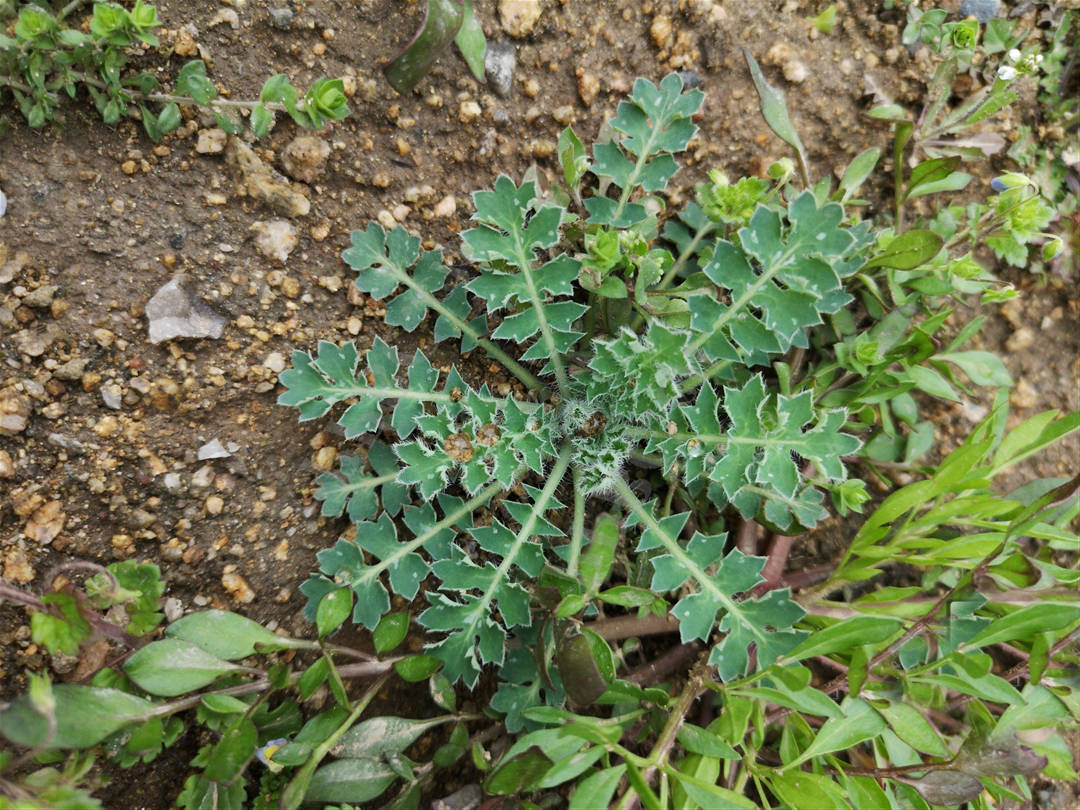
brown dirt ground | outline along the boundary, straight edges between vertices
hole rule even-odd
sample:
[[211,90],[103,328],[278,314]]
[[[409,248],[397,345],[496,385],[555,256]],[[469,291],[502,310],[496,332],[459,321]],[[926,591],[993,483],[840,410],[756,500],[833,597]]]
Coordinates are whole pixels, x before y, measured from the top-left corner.
[[[68,105],[65,123],[31,132],[18,120],[0,141],[0,183],[10,202],[0,225],[0,258],[27,254],[14,280],[0,291],[0,383],[29,393],[33,411],[26,431],[0,442],[14,462],[14,476],[0,480],[0,547],[5,577],[34,589],[51,566],[69,559],[155,561],[163,568],[170,596],[189,609],[211,606],[234,609],[293,634],[309,633],[297,587],[314,567],[314,552],[331,545],[344,524],[320,518],[312,482],[330,447],[350,452],[329,422],[297,425],[295,411],[277,407],[273,365],[293,349],[353,339],[364,349],[376,335],[402,347],[431,349],[428,323],[412,336],[383,325],[377,303],[345,293],[350,279],[339,257],[351,230],[397,207],[408,229],[443,246],[453,262],[473,190],[488,186],[500,171],[518,178],[531,164],[554,176],[554,144],[567,116],[588,143],[638,74],[657,80],[674,68],[696,72],[707,98],[698,134],[675,181],[675,199],[687,197],[708,168],[720,167],[733,177],[759,172],[787,150],[762,121],[740,49],[756,52],[775,83],[784,88],[817,175],[837,173],[863,148],[888,144],[887,130],[863,117],[867,77],[899,100],[917,104],[926,75],[899,43],[902,14],[868,2],[839,3],[839,24],[830,36],[817,35],[808,20],[825,2],[548,2],[531,35],[511,41],[500,28],[494,0],[475,2],[490,38],[514,42],[518,61],[512,90],[502,99],[471,78],[459,58],[445,56],[414,93],[401,98],[383,81],[379,68],[418,23],[420,3],[379,0],[298,2],[288,31],[271,26],[267,2],[188,3],[160,0],[164,46],[176,41],[176,30],[191,23],[213,79],[238,97],[253,97],[267,75],[284,71],[302,88],[321,75],[352,77],[352,115],[322,134],[332,149],[327,167],[307,188],[312,213],[296,220],[300,243],[282,268],[255,251],[249,228],[278,214],[239,194],[221,155],[196,154],[194,131],[154,148],[133,120],[109,128],[85,105]],[[987,348],[1006,352],[1009,368],[1035,392],[1015,410],[1014,420],[1048,408],[1079,408],[1077,299],[1062,279],[1007,272],[1025,296],[1005,317],[993,316],[981,339]],[[156,289],[183,270],[202,298],[230,320],[222,339],[148,343],[144,306]],[[114,808],[167,808],[183,780],[194,743],[182,744],[153,765],[153,783],[123,776],[103,792]],[[48,665],[31,643],[24,611],[7,605],[0,608],[0,689],[7,697],[24,689],[26,672]],[[47,546],[22,533],[29,514],[50,502],[63,528]],[[788,84],[766,56],[775,43],[786,43],[809,70],[802,84]],[[1062,475],[1080,453],[1075,443],[1029,464],[1024,475]],[[971,409],[941,408],[939,439],[953,443],[972,427]],[[256,148],[270,162],[298,133],[290,121],[282,121]],[[795,555],[796,566],[819,564],[838,543],[821,535]],[[213,438],[240,446],[231,458],[199,463],[195,451]],[[58,287],[52,307],[28,308],[20,298],[45,284]],[[146,59],[167,80],[186,59],[158,54]],[[52,371],[79,357],[87,361],[81,378],[59,381]],[[1034,329],[1035,342],[1017,351],[1004,350],[1016,328]],[[238,14],[239,28],[208,22],[230,4]],[[889,199],[882,171],[866,192],[872,201]],[[437,217],[434,206],[451,194],[455,213]],[[484,361],[474,356],[470,369],[494,383]],[[102,389],[122,395],[120,409],[106,407]],[[478,102],[480,116],[464,122],[464,103]],[[445,344],[433,353],[444,364],[454,358]],[[1032,114],[1030,97],[1016,116]]]

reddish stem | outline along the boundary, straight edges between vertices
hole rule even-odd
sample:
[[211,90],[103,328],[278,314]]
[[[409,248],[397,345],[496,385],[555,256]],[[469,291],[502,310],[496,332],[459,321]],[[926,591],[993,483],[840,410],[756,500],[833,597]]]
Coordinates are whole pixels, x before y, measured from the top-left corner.
[[644,686],[652,685],[662,680],[669,674],[677,669],[686,662],[694,658],[702,650],[699,642],[695,641],[674,647],[655,660],[635,670],[626,676],[626,680]]
[[779,587],[792,548],[797,538],[793,536],[774,534],[769,539],[767,558],[761,573],[765,581],[757,585],[753,590],[754,596],[759,596],[769,591]]

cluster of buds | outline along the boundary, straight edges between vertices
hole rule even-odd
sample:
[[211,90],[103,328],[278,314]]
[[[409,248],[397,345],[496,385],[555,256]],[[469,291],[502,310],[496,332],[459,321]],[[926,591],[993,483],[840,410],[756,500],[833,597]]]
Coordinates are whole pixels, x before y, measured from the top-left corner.
[[1008,64],[1004,64],[999,67],[997,73],[998,78],[1005,81],[1011,81],[1022,75],[1036,73],[1043,60],[1043,55],[1037,53],[1023,54],[1016,47],[1008,51]]

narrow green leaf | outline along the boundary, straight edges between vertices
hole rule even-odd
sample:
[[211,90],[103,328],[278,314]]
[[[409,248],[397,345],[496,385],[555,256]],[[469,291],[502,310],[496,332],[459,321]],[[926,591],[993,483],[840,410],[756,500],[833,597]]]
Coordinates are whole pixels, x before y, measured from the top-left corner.
[[844,716],[827,720],[808,747],[795,759],[784,767],[789,770],[812,758],[836,751],[846,750],[864,741],[876,736],[887,727],[885,721],[867,702],[857,699],[847,698],[842,705]]
[[257,652],[271,652],[277,650],[310,648],[311,643],[274,634],[257,622],[227,610],[201,610],[196,613],[190,613],[165,627],[165,635],[188,642],[217,657],[232,661],[253,656]]
[[417,720],[389,716],[372,718],[364,721],[344,733],[330,753],[340,758],[362,758],[379,759],[383,754],[391,752],[402,752],[428,730],[456,719],[453,715],[424,720]]
[[964,189],[972,179],[972,175],[964,172],[956,171],[942,179],[924,183],[908,194],[909,198],[917,197],[940,192],[957,191]]
[[406,94],[427,74],[434,62],[456,37],[462,25],[464,17],[463,8],[452,0],[428,0],[421,25],[404,48],[384,69],[388,82],[401,94]]
[[889,702],[882,706],[875,705],[876,710],[882,715],[899,738],[917,750],[938,757],[947,758],[952,755],[941,739],[938,733],[920,711],[904,702]]
[[349,615],[352,609],[353,591],[347,587],[340,587],[326,593],[318,603],[316,614],[316,625],[318,634],[321,638],[337,630]]
[[404,680],[408,682],[418,682],[426,679],[439,669],[442,663],[438,658],[424,654],[419,654],[404,658],[394,664],[396,673]]
[[1011,387],[1014,382],[1001,357],[994,353],[986,351],[976,351],[972,350],[937,354],[934,359],[951,363],[957,366],[977,385]]
[[254,755],[258,742],[258,733],[253,723],[246,718],[241,717],[223,733],[222,737],[213,747],[204,774],[207,779],[218,782],[231,782],[240,774],[246,764]]
[[568,126],[560,135],[557,146],[557,150],[567,189],[572,193],[577,191],[581,178],[588,169],[589,164],[584,145],[574,132],[572,128]]
[[931,230],[908,230],[891,241],[885,249],[874,257],[863,266],[863,270],[881,266],[904,270],[909,270],[919,267],[938,253],[944,243],[943,238]]
[[914,196],[912,192],[925,184],[935,183],[946,178],[955,171],[961,162],[961,158],[956,156],[926,160],[922,162],[912,169],[905,194],[905,199]]
[[471,0],[464,0],[463,17],[461,26],[456,35],[455,42],[470,70],[478,81],[484,81],[485,71],[486,40],[481,26],[473,10]]
[[744,49],[743,53],[760,100],[762,114],[770,128],[799,154],[801,159],[804,154],[804,148],[798,133],[790,118],[783,92],[769,84],[765,78],[756,60],[749,50]]
[[740,759],[740,754],[714,734],[697,726],[685,722],[680,726],[677,736],[679,743],[690,752],[717,759]]
[[614,795],[620,781],[626,770],[626,765],[620,764],[594,773],[578,783],[570,800],[568,810],[595,810],[608,807]]
[[589,546],[581,558],[580,565],[581,580],[585,588],[587,597],[595,595],[609,576],[619,538],[619,524],[610,514],[600,514],[596,519]]
[[92,747],[119,729],[143,719],[155,707],[150,701],[119,690],[68,684],[57,684],[52,686],[56,724],[55,731],[50,738],[47,718],[34,709],[30,695],[24,694],[17,697],[0,712],[0,732],[13,743],[31,748],[62,749],[82,749]]
[[840,181],[838,191],[842,192],[841,201],[846,201],[854,194],[870,175],[877,164],[882,150],[877,147],[872,147],[865,150],[855,157],[848,165]]
[[483,785],[485,793],[493,795],[511,795],[521,792],[526,792],[555,764],[538,746],[532,746],[519,754],[503,761],[487,776]]
[[663,804],[655,793],[646,782],[640,771],[633,764],[627,761],[626,766],[627,769],[626,774],[631,786],[646,810],[664,810]]
[[193,644],[177,639],[165,639],[148,644],[136,651],[123,666],[124,671],[139,687],[152,694],[170,697],[193,691],[209,684],[222,675],[242,668],[206,652]]
[[372,800],[380,796],[398,776],[387,764],[377,759],[341,759],[320,767],[313,775],[303,795],[304,802],[317,803],[359,803]]
[[836,623],[823,629],[812,632],[808,638],[790,653],[784,656],[780,661],[797,661],[816,656],[827,655],[863,645],[881,642],[897,633],[903,627],[900,620],[888,617],[866,616],[857,616]]
[[956,391],[940,373],[928,366],[912,366],[907,371],[907,375],[920,390],[937,397],[955,402],[959,402],[961,398]]
[[1044,602],[1025,606],[996,620],[962,645],[960,649],[974,649],[1005,641],[1024,638],[1039,632],[1059,630],[1072,624],[1080,619],[1080,605],[1063,602]]

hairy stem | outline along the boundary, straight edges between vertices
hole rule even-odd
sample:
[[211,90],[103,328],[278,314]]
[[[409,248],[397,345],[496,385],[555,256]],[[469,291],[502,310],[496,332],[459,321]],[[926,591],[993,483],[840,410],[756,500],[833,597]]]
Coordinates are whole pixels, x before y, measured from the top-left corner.
[[585,498],[580,481],[581,475],[578,467],[574,467],[573,471],[574,493],[573,516],[570,553],[567,565],[567,574],[573,577],[577,575],[584,538],[585,504]]

